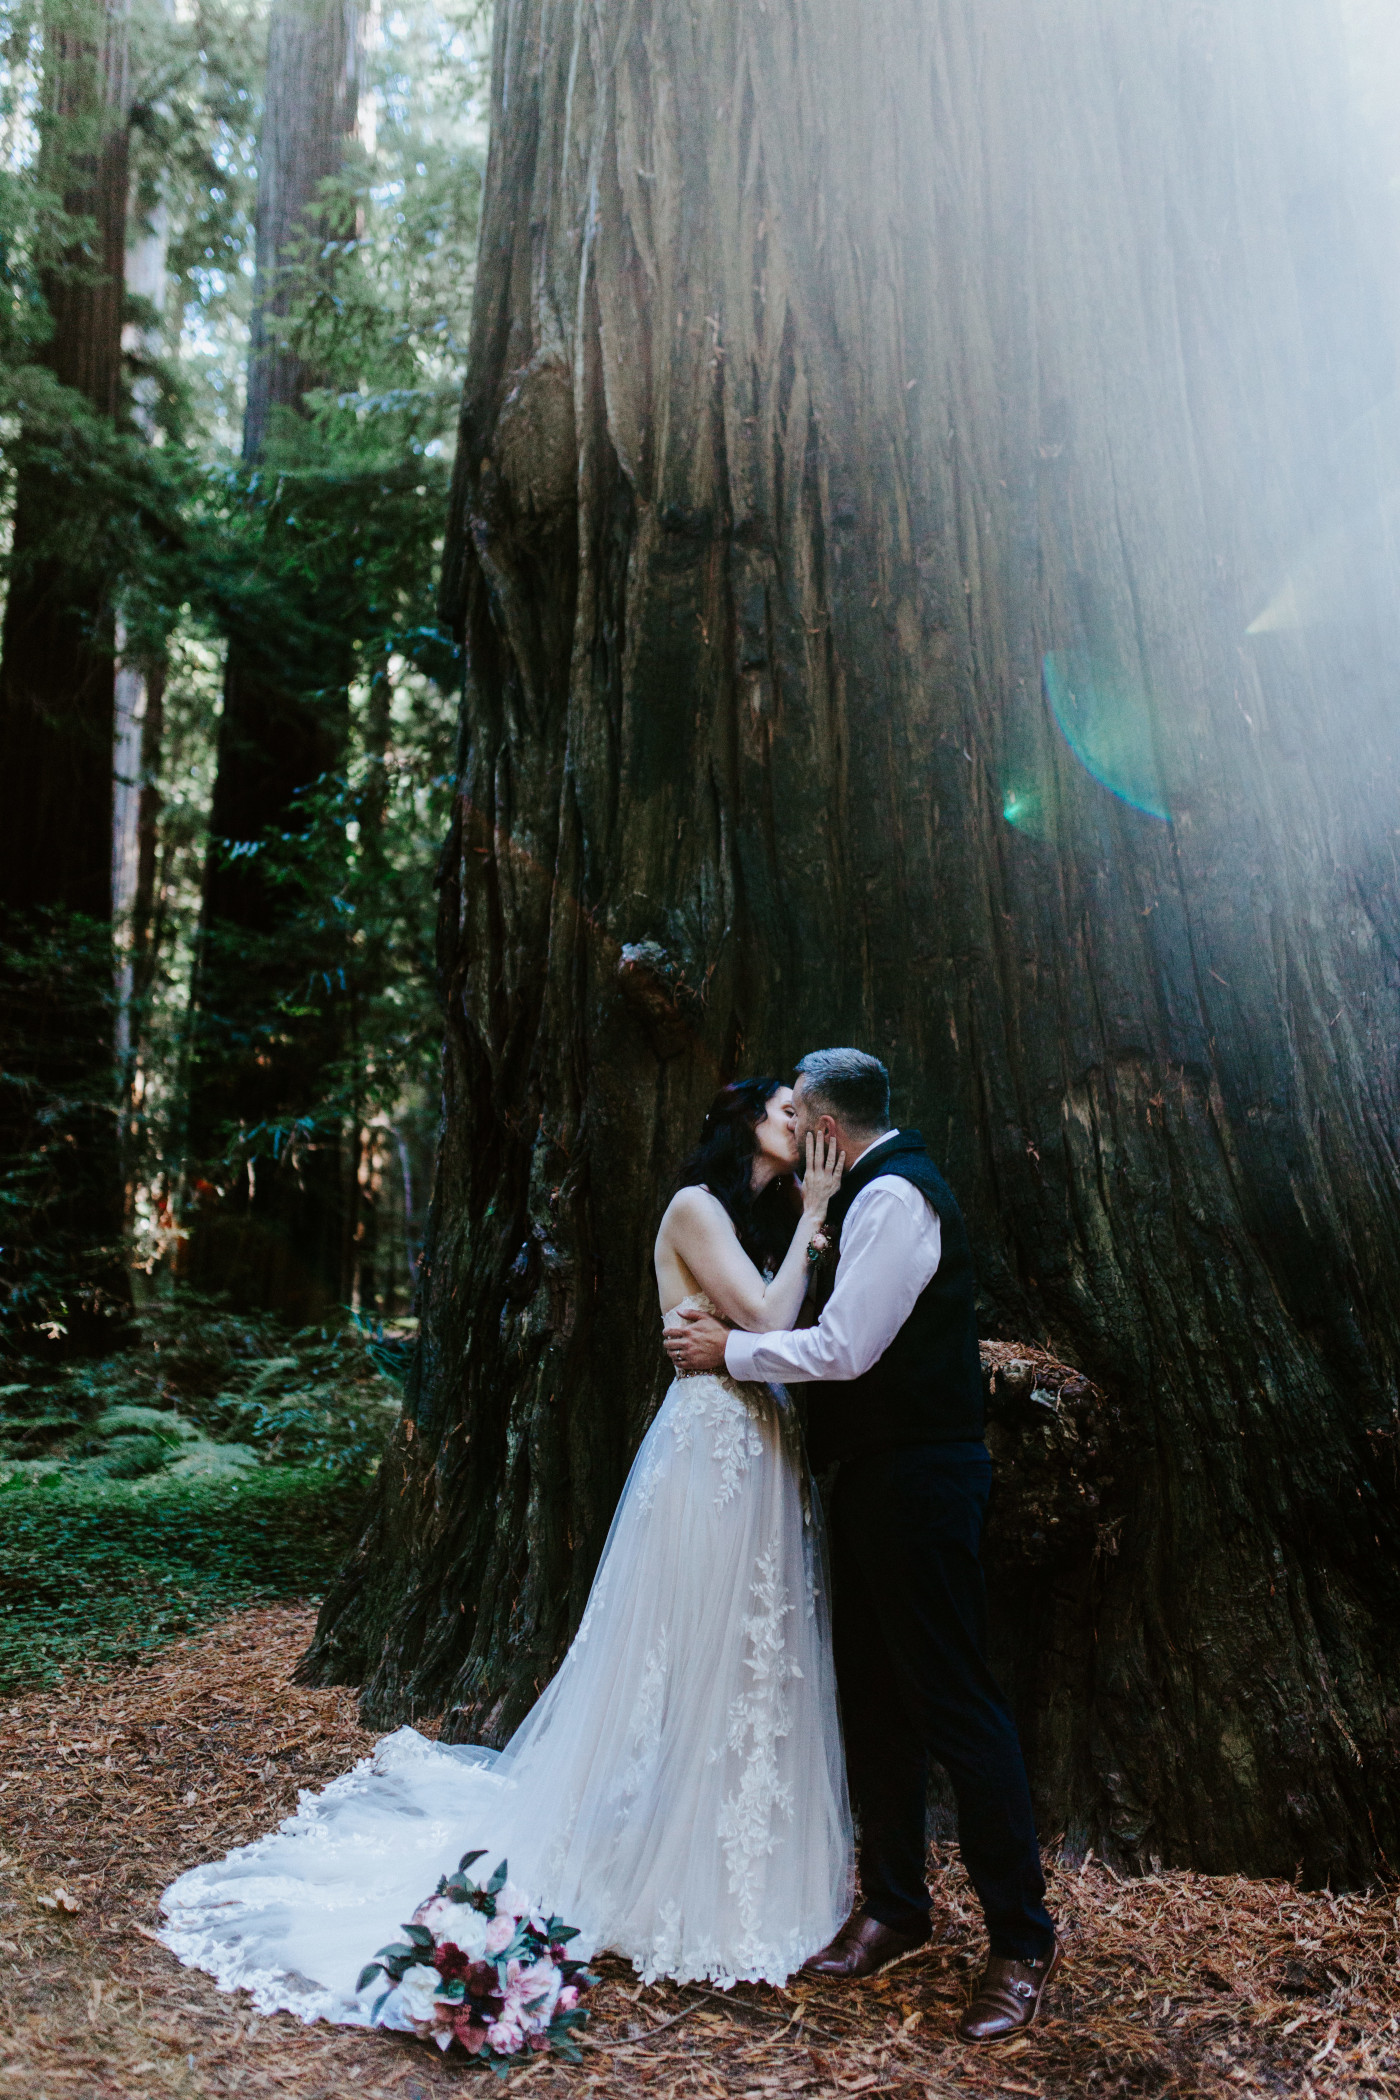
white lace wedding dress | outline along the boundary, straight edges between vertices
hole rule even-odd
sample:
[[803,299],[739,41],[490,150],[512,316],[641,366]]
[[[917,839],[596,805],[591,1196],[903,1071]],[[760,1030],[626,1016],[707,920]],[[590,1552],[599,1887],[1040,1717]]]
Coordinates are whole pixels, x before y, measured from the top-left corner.
[[796,1423],[768,1388],[701,1373],[674,1381],[637,1456],[617,1509],[582,1622],[558,1674],[502,1752],[439,1744],[404,1726],[265,1838],[181,1876],[164,1894],[164,1944],[228,1988],[248,1988],[258,2009],[365,2025],[376,1992],[357,1997],[356,1976],[467,1850],[486,1848],[478,1872],[508,1858],[511,1882],[582,1930],[577,1950],[628,1956],[645,1979],[782,1982],[844,1922],[853,1892],[852,1836],[835,1694],[818,1520],[805,1485]]

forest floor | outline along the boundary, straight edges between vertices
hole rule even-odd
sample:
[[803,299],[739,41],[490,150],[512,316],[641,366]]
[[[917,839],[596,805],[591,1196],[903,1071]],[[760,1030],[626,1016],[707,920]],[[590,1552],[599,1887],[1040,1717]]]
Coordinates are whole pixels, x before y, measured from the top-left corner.
[[[183,1867],[258,1835],[294,1807],[298,1787],[321,1785],[369,1749],[351,1691],[307,1691],[289,1682],[314,1620],[310,1607],[280,1605],[241,1610],[130,1668],[12,1697],[0,1713],[0,1961],[0,2100],[199,2100],[272,2094],[292,2100],[434,2100],[496,2093],[488,2071],[403,2038],[258,2018],[152,1941],[160,1889]],[[1042,2022],[1018,2042],[978,2053],[959,2046],[953,2033],[981,1948],[966,1885],[952,1855],[934,1852],[935,1942],[870,1986],[734,1990],[641,1986],[622,1964],[605,1962],[581,2069],[536,2058],[510,2076],[508,2088],[609,2100],[654,2096],[891,2095],[906,2100],[993,2095],[1400,2095],[1400,1982],[1396,1892],[1341,1897],[1282,1884],[1168,1872],[1128,1881],[1095,1863],[1052,1866],[1052,1904],[1066,1930],[1069,1958]]]

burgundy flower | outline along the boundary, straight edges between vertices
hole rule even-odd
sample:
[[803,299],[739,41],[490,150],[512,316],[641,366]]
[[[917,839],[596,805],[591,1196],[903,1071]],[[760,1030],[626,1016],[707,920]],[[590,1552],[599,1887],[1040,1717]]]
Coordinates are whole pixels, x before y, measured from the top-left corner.
[[445,1984],[458,1979],[466,1982],[473,1967],[480,1968],[487,1966],[479,1963],[473,1964],[460,1948],[448,1942],[443,1942],[436,1948],[433,1960]]

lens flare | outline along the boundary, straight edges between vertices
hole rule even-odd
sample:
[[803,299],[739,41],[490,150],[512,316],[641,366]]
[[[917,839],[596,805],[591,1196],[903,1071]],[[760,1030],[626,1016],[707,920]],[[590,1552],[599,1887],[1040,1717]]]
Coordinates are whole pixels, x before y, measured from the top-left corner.
[[1003,785],[1003,818],[1009,825],[1031,837],[1043,840],[1047,835],[1047,827],[1039,788],[1033,784],[1022,781]]
[[1045,696],[1066,743],[1088,773],[1119,799],[1146,815],[1168,821],[1170,814],[1157,763],[1152,736],[1152,703],[1138,682],[1084,651],[1049,651],[1042,660]]

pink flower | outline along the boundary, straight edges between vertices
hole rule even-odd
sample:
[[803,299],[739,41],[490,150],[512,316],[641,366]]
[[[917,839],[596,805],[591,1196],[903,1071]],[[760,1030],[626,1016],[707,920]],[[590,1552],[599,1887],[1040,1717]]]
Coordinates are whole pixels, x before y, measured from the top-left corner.
[[487,2031],[487,2039],[492,2048],[503,2054],[517,2053],[522,2045],[522,2036],[518,2028],[503,2020],[492,2025]]
[[515,1936],[516,1924],[514,1917],[499,1914],[487,1924],[483,1951],[489,1956],[500,1954]]
[[517,1920],[527,1915],[531,1908],[530,1898],[515,1884],[508,1879],[495,1896],[497,1917],[505,1913]]
[[545,1958],[537,1961],[522,1973],[520,1979],[520,1993],[522,2003],[533,2006],[552,2003],[560,1981],[559,1971],[552,1962]]
[[579,1993],[576,1986],[568,1984],[561,1989],[557,2001],[557,2010],[564,2011],[573,2009],[578,2003]]

